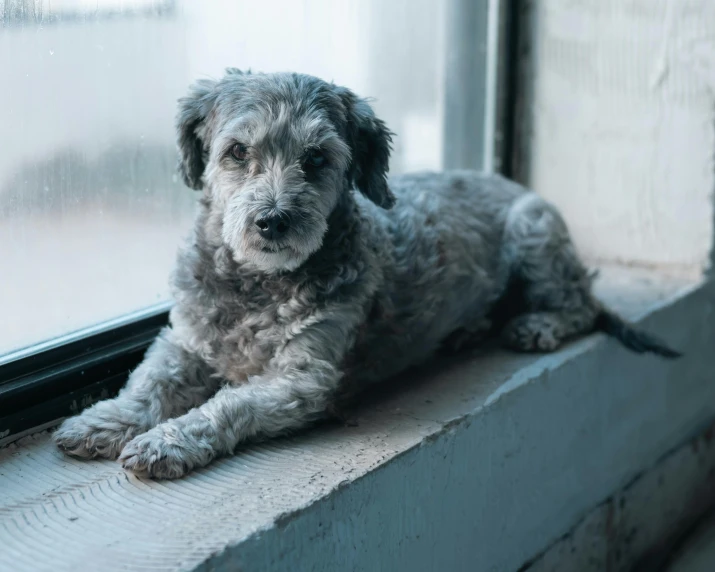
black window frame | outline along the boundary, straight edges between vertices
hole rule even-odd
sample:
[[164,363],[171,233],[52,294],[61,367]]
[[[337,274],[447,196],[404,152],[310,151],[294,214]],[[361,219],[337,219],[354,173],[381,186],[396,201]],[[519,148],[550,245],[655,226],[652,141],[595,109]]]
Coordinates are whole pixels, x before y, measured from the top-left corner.
[[[128,376],[141,362],[146,351],[162,328],[168,325],[171,304],[167,302],[15,352],[0,357],[0,445],[28,433],[54,424],[64,417],[76,414],[96,401],[115,395],[124,384]],[[516,0],[499,1],[498,81],[496,86],[498,98],[495,120],[499,134],[495,139],[496,170],[504,175],[520,179],[526,172],[517,144],[529,114],[523,109],[523,99],[516,96],[523,92],[522,78],[529,78],[523,67],[528,60],[522,56],[528,49],[528,34],[529,4]],[[474,5],[468,0],[449,0],[452,8],[469,9]],[[445,158],[446,168],[470,167],[474,165],[453,165]],[[450,64],[464,67],[465,61]]]
[[162,328],[168,324],[169,304],[161,304],[123,316],[117,319],[0,357],[0,439],[7,439],[67,416],[78,413],[92,402],[115,395],[125,382],[129,374],[142,360],[145,352]]

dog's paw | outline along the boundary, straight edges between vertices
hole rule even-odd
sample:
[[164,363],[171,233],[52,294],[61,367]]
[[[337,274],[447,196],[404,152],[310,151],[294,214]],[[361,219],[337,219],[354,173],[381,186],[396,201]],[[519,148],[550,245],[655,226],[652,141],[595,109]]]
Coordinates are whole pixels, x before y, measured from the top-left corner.
[[66,419],[54,433],[53,438],[56,445],[65,453],[75,457],[88,459],[100,457],[110,459],[116,459],[125,444],[142,431],[136,426],[113,418],[102,411],[91,409],[78,416]]
[[212,449],[194,438],[183,433],[179,427],[167,423],[158,426],[147,432],[135,438],[126,445],[122,451],[119,460],[124,468],[140,476],[162,479],[175,479],[183,476],[193,469],[207,464],[215,456]]
[[561,344],[563,340],[562,332],[559,323],[546,314],[535,313],[518,316],[508,323],[502,334],[503,342],[510,348],[521,351],[530,352],[548,352],[556,350]]

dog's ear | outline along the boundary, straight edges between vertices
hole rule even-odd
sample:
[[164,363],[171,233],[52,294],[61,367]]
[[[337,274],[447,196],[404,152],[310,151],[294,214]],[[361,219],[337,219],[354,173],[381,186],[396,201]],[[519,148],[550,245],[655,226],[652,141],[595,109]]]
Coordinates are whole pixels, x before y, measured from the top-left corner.
[[335,88],[346,110],[347,130],[348,140],[352,156],[349,175],[354,185],[368,198],[382,208],[389,209],[394,205],[396,199],[387,185],[387,175],[391,150],[392,134],[383,121],[377,118],[367,101],[358,97],[348,89],[342,88]]
[[186,185],[193,189],[200,190],[203,186],[202,177],[205,167],[204,155],[207,151],[204,140],[205,123],[216,101],[216,90],[217,82],[210,80],[199,80],[192,85],[187,96],[179,99],[176,122],[179,156],[179,170]]

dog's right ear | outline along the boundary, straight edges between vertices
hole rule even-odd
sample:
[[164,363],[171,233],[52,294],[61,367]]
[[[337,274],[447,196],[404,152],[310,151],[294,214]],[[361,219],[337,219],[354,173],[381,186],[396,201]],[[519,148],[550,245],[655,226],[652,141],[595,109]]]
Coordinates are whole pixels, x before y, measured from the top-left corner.
[[208,150],[204,140],[205,123],[215,104],[217,95],[216,90],[217,82],[212,80],[199,80],[192,85],[187,96],[179,99],[176,121],[179,156],[179,170],[186,185],[193,189],[200,190],[203,186],[202,178],[205,167],[205,156]]

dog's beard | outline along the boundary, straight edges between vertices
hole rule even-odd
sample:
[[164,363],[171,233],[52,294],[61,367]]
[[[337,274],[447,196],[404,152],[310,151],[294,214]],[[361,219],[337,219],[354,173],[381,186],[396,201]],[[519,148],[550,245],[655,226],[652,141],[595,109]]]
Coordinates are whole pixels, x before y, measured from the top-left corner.
[[269,273],[294,270],[300,267],[309,256],[295,251],[289,247],[285,247],[278,250],[273,250],[262,248],[245,248],[233,249],[235,260],[240,263],[248,263],[254,266],[259,270]]
[[317,217],[309,217],[314,220],[301,220],[300,224],[291,228],[287,236],[276,241],[268,241],[262,238],[253,230],[248,222],[248,217],[236,216],[225,216],[223,230],[223,241],[231,249],[235,261],[240,264],[249,264],[266,273],[272,273],[296,270],[314,253],[321,247],[324,234],[327,230],[327,223],[324,219]]

